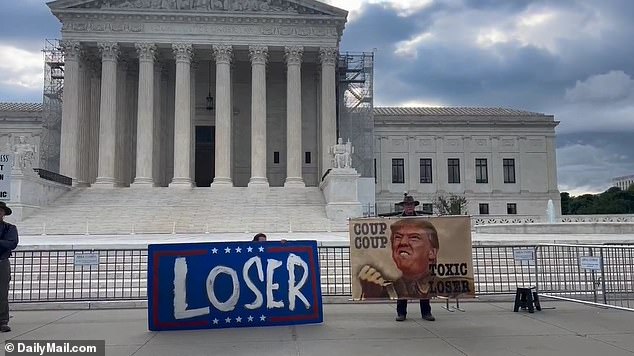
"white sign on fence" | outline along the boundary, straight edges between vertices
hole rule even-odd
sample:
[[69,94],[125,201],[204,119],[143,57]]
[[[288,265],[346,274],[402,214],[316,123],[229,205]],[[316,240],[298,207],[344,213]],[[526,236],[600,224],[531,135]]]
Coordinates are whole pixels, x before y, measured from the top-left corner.
[[0,201],[9,201],[11,197],[11,172],[13,164],[14,155],[10,154],[2,153],[0,156]]
[[84,253],[82,254],[78,254],[74,255],[74,265],[77,266],[98,266],[99,264],[99,253]]
[[579,260],[580,264],[580,268],[587,270],[596,271],[600,271],[601,269],[601,259],[600,257],[592,256],[581,256]]
[[535,253],[534,249],[515,249],[513,250],[514,260],[517,262],[530,261],[534,261],[535,257]]

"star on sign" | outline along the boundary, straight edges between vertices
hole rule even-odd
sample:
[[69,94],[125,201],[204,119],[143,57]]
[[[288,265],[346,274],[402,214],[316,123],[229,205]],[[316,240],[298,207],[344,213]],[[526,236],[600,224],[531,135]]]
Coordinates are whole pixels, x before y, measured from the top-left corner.
[[216,318],[213,319],[213,324],[218,324],[219,322],[220,321]]
[[261,315],[260,319],[261,321],[265,321],[266,319],[267,318],[263,315]]
[[210,251],[212,251],[212,254],[217,254],[218,250],[217,248],[214,248]]
[[242,319],[241,317],[238,317],[235,319],[237,323],[241,323]]
[[225,320],[226,323],[230,323],[231,322],[231,318],[227,317]]
[[259,249],[258,247],[259,252],[264,252],[264,248],[260,246]]
[[249,323],[250,322],[253,322],[254,319],[253,316],[250,315],[248,318]]
[[247,252],[251,253],[252,251],[253,253],[253,249],[250,245],[247,249]]
[[236,253],[241,253],[242,251],[241,247],[238,247],[235,249]]
[[231,250],[228,246],[226,249],[225,247],[225,253],[227,254],[231,252]]

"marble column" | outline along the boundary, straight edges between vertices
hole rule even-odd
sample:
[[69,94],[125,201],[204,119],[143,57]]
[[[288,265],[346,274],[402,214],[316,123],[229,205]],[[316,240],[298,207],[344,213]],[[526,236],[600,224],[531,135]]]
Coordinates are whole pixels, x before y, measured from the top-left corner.
[[192,188],[192,182],[190,174],[191,154],[191,104],[190,69],[193,52],[193,48],[191,44],[181,43],[177,43],[172,45],[176,61],[175,107],[174,128],[174,175],[169,186],[174,187]]
[[213,53],[216,64],[216,77],[215,138],[215,176],[211,187],[233,186],[231,175],[231,118],[232,114],[231,101],[231,63],[233,52],[232,46],[228,45],[213,45]]
[[320,48],[321,74],[321,160],[322,174],[331,168],[330,149],[337,142],[336,111],[336,85],[335,66],[338,52],[338,48]]
[[287,175],[285,183],[285,187],[305,187],[302,174],[302,92],[301,67],[303,52],[303,47],[300,46],[296,47],[286,47],[285,51],[287,66],[287,168]]
[[156,52],[156,45],[152,43],[136,43],[135,46],[139,56],[139,73],[138,96],[136,158],[136,174],[134,180],[133,186],[138,187],[151,187],[155,185],[153,168],[154,158],[153,154],[154,146],[154,90],[155,86],[154,73],[154,64]]
[[93,184],[97,177],[98,173],[99,145],[100,101],[101,93],[101,79],[100,75],[101,71],[101,59],[93,59],[91,69],[91,88],[90,92],[91,98],[90,138],[89,161],[90,166],[89,183]]
[[117,84],[116,104],[115,153],[115,186],[120,187],[126,186],[126,167],[127,163],[126,158],[127,146],[128,140],[127,136],[129,133],[126,128],[127,124],[127,119],[130,101],[128,97],[127,88],[127,73],[129,65],[128,59],[121,54],[117,68]]
[[197,187],[195,180],[195,171],[196,159],[195,154],[196,146],[195,131],[196,127],[195,123],[196,113],[196,83],[197,73],[199,66],[199,62],[193,59],[192,60],[190,66],[190,117],[190,121],[191,125],[190,132],[190,150],[191,154],[190,159],[190,176],[192,180],[192,185]]
[[267,140],[266,133],[267,129],[266,124],[267,115],[266,84],[266,65],[268,58],[268,47],[264,46],[250,46],[249,49],[252,66],[252,79],[251,138],[251,176],[248,187],[261,187],[268,188],[269,186],[267,175]]
[[65,176],[72,178],[74,186],[77,184],[77,178],[78,140],[79,100],[80,70],[79,65],[81,48],[79,42],[75,41],[62,41],[61,44],[64,54],[65,61],[64,76],[64,99],[62,105],[61,139],[60,144],[60,173]]
[[117,96],[117,63],[119,52],[119,47],[117,43],[109,42],[98,44],[102,57],[102,71],[101,88],[100,111],[98,175],[94,187],[114,187],[115,161],[115,148]]
[[76,185],[79,187],[89,187],[90,165],[89,161],[90,157],[90,151],[91,101],[91,71],[89,67],[89,58],[83,57],[80,63],[79,86],[78,134],[77,170],[77,178]]

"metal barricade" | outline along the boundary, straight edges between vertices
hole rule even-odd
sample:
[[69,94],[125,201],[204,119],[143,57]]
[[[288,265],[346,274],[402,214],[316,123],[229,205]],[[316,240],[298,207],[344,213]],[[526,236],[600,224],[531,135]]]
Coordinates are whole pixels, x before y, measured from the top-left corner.
[[[540,295],[579,302],[594,303],[634,311],[634,246],[540,244],[536,245],[475,245],[472,251],[476,295],[515,294],[516,288],[530,285],[537,286]],[[146,249],[115,249],[111,250],[17,250],[11,258],[12,278],[9,299],[12,303],[31,302],[142,300],[147,299],[147,265],[148,257]],[[351,297],[350,250],[348,246],[319,246],[319,252],[322,294],[326,297]],[[515,256],[517,252],[529,252],[530,260],[518,260]],[[86,261],[85,256],[93,257],[93,264],[77,263],[77,259]]]
[[555,245],[538,245],[539,281],[539,288],[542,295],[559,299],[596,304],[630,310],[634,310],[634,246],[584,245],[553,244]]

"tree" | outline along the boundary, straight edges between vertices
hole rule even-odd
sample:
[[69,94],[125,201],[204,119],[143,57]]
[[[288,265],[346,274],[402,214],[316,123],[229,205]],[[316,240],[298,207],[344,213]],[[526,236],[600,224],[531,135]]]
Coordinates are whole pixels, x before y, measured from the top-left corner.
[[436,197],[433,203],[434,209],[438,215],[462,215],[467,213],[467,200],[464,196],[460,196],[451,194],[449,197],[447,197],[440,195]]
[[587,194],[576,197],[570,197],[569,193],[561,193],[562,209],[563,214],[579,215],[602,214],[634,214],[634,189],[631,187],[624,191],[617,187],[613,187],[600,194]]
[[561,211],[562,215],[566,215],[570,214],[570,203],[571,199],[570,194],[566,192],[562,192],[561,194],[560,192],[561,202]]

